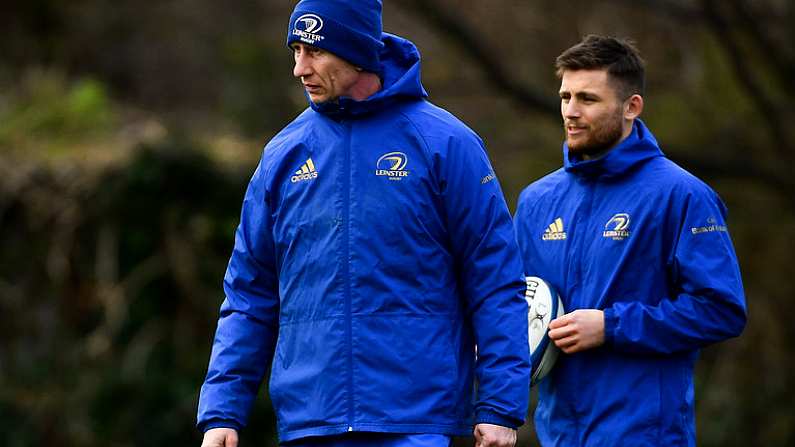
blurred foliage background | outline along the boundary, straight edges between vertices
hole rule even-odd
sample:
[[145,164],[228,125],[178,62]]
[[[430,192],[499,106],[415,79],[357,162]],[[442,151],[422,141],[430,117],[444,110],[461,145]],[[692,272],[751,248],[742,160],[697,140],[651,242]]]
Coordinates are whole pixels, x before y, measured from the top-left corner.
[[[4,444],[12,447],[200,445],[194,425],[197,396],[205,371],[222,291],[221,284],[246,183],[265,142],[307,105],[291,72],[292,57],[283,44],[292,1],[269,0],[168,0],[144,3],[127,0],[15,0],[0,3],[0,279],[0,429]],[[591,32],[634,38],[649,63],[645,118],[670,157],[711,184],[730,208],[730,227],[742,266],[750,312],[749,323],[742,337],[705,349],[697,371],[697,413],[699,446],[795,446],[795,358],[793,354],[795,295],[795,107],[795,5],[789,0],[646,0],[566,1],[386,0],[384,29],[412,39],[423,53],[423,79],[433,102],[451,110],[484,137],[511,207],[523,186],[561,165],[561,133],[553,61],[560,52]],[[273,416],[264,389],[243,437],[243,446],[275,445]],[[531,423],[521,431],[520,445],[536,445]]]

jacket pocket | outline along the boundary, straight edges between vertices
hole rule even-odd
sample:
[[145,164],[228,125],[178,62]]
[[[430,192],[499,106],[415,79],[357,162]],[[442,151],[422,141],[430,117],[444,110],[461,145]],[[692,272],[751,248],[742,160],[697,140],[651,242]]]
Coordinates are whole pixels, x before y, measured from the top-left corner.
[[280,431],[290,431],[315,426],[345,424],[349,397],[346,393],[345,380],[346,363],[345,359],[344,320],[339,317],[319,320],[281,324],[269,384],[269,392],[277,418]]
[[463,358],[459,352],[462,348],[461,323],[452,316],[392,314],[379,314],[358,317],[353,320],[354,385],[356,397],[357,418],[373,423],[396,424],[460,424],[471,408],[472,368],[473,350],[469,349],[469,359]]

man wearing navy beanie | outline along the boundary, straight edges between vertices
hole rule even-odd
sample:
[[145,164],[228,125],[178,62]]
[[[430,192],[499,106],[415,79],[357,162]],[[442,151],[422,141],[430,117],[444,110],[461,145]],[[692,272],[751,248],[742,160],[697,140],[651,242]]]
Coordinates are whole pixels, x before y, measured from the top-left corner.
[[377,74],[381,72],[379,56],[385,44],[381,41],[382,29],[381,17],[382,7],[381,1],[317,0],[302,0],[296,7],[290,19],[287,41],[288,47],[297,42],[302,42],[328,51],[358,67]]
[[208,370],[199,401],[198,428],[205,433],[203,447],[233,447],[246,424],[250,406],[267,371],[281,446],[323,446],[448,447],[453,436],[474,435],[476,447],[513,446],[526,414],[530,372],[523,270],[508,209],[481,139],[457,118],[429,102],[420,79],[420,54],[412,42],[382,31],[381,1],[303,0],[296,5],[288,26],[287,43],[295,58],[294,75],[301,81],[310,106],[268,143],[247,190],[224,283],[225,293]]

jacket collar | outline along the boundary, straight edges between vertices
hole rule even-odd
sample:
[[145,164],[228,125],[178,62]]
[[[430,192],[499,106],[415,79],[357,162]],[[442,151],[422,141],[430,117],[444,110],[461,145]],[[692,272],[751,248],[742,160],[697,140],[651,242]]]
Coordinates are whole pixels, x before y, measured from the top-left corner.
[[640,119],[636,119],[631,134],[624,140],[600,158],[588,160],[584,160],[569,152],[567,143],[563,143],[564,168],[566,172],[585,177],[598,177],[607,178],[621,176],[641,164],[652,158],[664,156],[656,139],[646,126]]
[[415,45],[410,41],[388,33],[382,33],[382,39],[384,46],[381,55],[381,60],[383,72],[383,88],[375,94],[364,100],[358,101],[348,97],[341,97],[338,101],[318,104],[309,101],[311,108],[317,112],[336,119],[358,116],[379,111],[384,109],[398,101],[408,99],[420,99],[429,96],[421,84],[420,55]]

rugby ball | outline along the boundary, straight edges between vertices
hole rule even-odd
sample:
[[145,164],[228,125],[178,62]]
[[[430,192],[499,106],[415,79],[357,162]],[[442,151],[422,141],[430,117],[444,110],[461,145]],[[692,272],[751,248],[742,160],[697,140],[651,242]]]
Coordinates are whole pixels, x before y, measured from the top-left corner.
[[547,375],[554,365],[560,350],[550,340],[548,334],[549,323],[554,319],[565,314],[564,306],[557,292],[549,283],[538,277],[528,276],[526,280],[526,290],[525,297],[528,307],[528,328],[529,348],[532,366],[531,381],[531,386],[536,384]]

